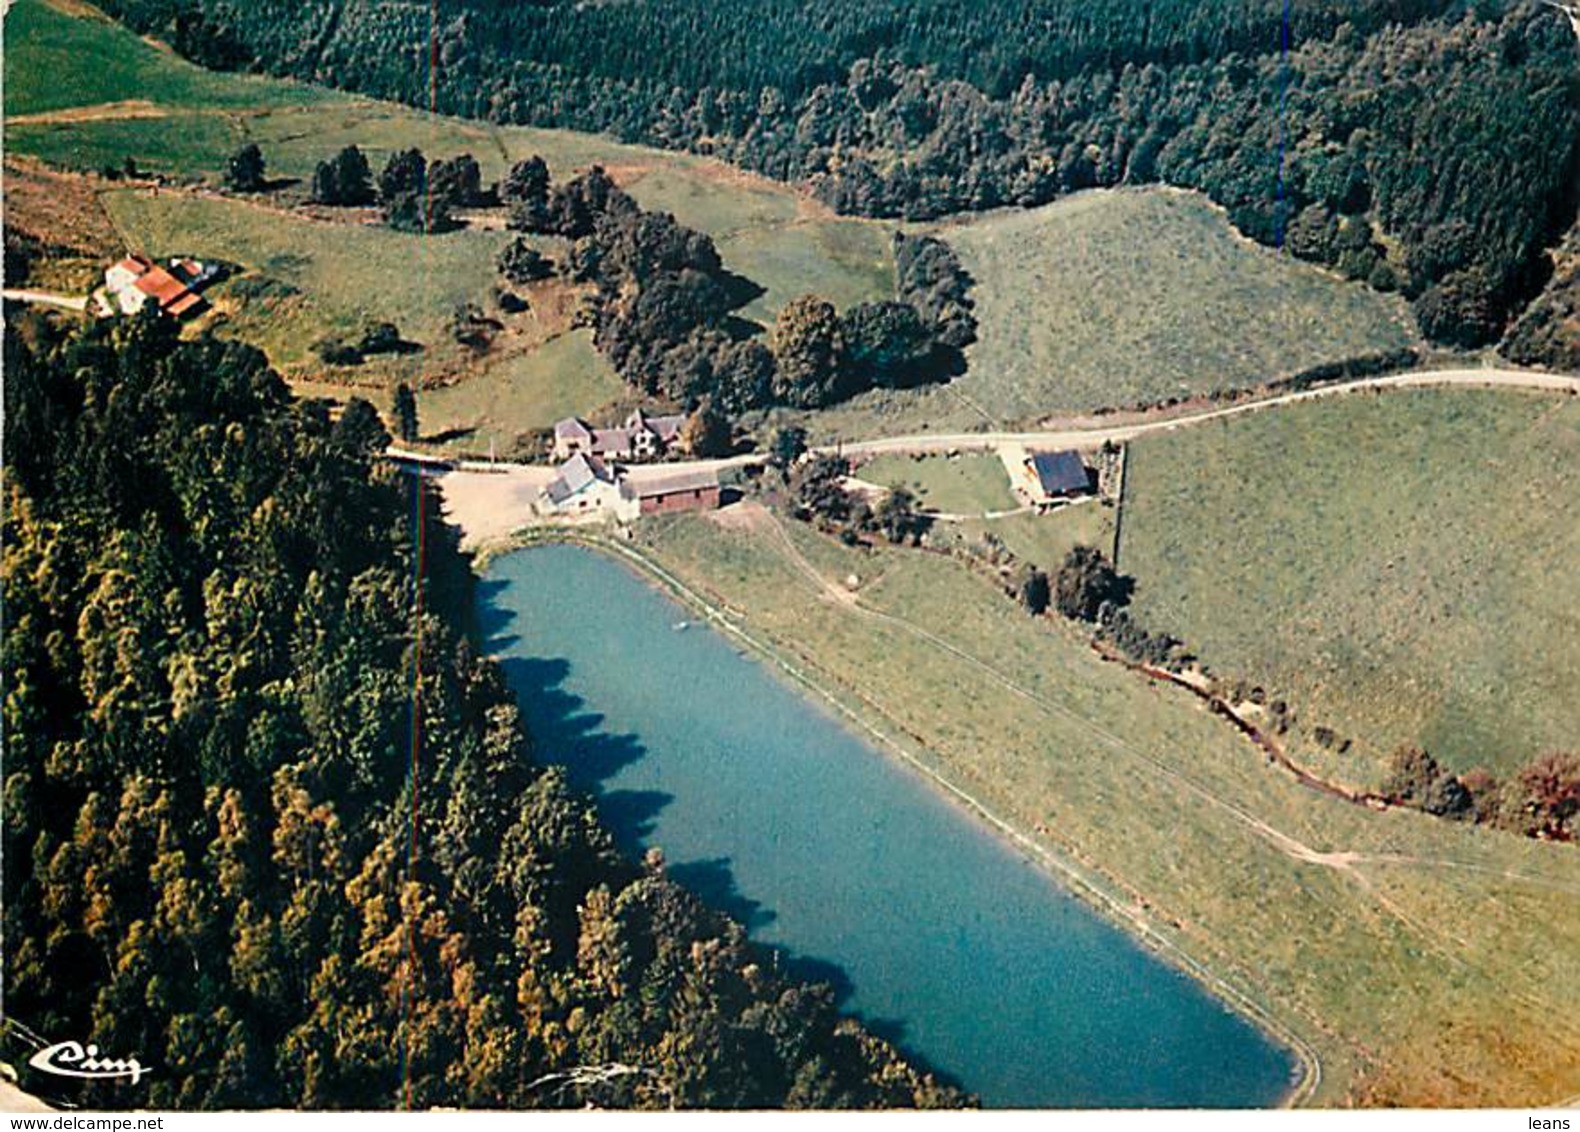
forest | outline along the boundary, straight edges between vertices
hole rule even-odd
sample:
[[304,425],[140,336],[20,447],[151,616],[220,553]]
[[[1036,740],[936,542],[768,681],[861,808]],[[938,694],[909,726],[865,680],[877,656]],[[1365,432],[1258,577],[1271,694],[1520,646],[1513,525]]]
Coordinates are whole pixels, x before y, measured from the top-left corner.
[[499,669],[464,634],[473,577],[425,482],[379,459],[389,435],[369,404],[296,400],[255,348],[202,335],[182,340],[171,321],[149,314],[73,327],[7,308],[3,433],[7,458],[3,567],[6,768],[3,803],[6,1014],[39,1033],[88,1038],[151,1069],[139,1086],[23,1075],[22,1085],[80,1105],[121,1108],[753,1107],[958,1105],[970,1099],[909,1065],[894,1048],[840,1015],[830,987],[794,982],[736,926],[669,881],[661,852],[635,863],[620,856],[595,810],[534,747]]
[[780,179],[804,184],[842,213],[923,219],[1008,205],[1032,206],[1087,187],[1163,183],[1206,191],[1249,237],[1411,298],[1425,334],[1440,343],[1471,348],[1497,341],[1553,273],[1550,251],[1574,223],[1580,187],[1580,74],[1573,35],[1558,14],[1537,4],[1482,0],[1322,0],[1288,8],[1277,0],[1214,0],[1210,2],[861,0],[830,11],[763,0],[720,6],[692,0],[662,5],[541,3],[503,6],[469,0],[365,6],[225,0],[112,0],[113,13],[212,66],[268,70],[479,119],[608,132],[625,140],[712,154]]

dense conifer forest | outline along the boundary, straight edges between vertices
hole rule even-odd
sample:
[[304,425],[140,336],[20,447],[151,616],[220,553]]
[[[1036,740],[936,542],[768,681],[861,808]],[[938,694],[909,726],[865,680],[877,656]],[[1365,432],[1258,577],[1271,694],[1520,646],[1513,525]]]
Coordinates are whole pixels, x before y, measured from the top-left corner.
[[[425,484],[378,459],[389,438],[371,406],[295,400],[254,348],[201,335],[187,340],[151,311],[68,330],[46,318],[8,311],[5,340],[4,688],[4,912],[6,1013],[40,1033],[91,1039],[109,1056],[137,1056],[150,1073],[136,1088],[94,1081],[67,1099],[107,1107],[917,1106],[961,1103],[963,1096],[910,1068],[891,1047],[838,1014],[832,989],[789,982],[740,929],[667,879],[662,856],[624,860],[591,805],[536,755],[502,675],[462,634],[472,577]],[[59,1077],[22,1081],[62,1097]]]
[[919,219],[1007,205],[1030,206],[1088,187],[1162,182],[1206,191],[1247,235],[1413,299],[1424,331],[1439,342],[1470,347],[1496,341],[1553,273],[1549,251],[1574,222],[1580,183],[1580,53],[1560,14],[1524,0],[1317,0],[1286,7],[1280,0],[992,0],[860,0],[831,7],[766,0],[640,4],[405,2],[369,4],[305,0],[112,0],[113,12],[206,64],[283,73],[475,118],[610,132],[624,139],[707,153],[810,188],[840,212]]

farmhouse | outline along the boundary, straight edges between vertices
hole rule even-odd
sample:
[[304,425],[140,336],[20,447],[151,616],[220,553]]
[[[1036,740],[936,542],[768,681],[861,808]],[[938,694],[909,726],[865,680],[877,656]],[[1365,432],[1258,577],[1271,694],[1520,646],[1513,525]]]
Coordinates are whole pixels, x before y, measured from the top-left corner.
[[536,506],[540,514],[559,517],[590,515],[619,514],[623,511],[635,510],[636,500],[612,469],[596,456],[576,453],[559,468],[557,477],[540,492]]
[[597,428],[578,418],[568,418],[555,423],[553,453],[556,459],[564,460],[581,453],[605,459],[644,461],[660,458],[673,448],[678,441],[685,417],[681,415],[650,416],[639,409],[628,416],[621,428]]
[[1017,446],[1005,446],[1000,452],[1015,493],[1027,503],[1042,509],[1058,502],[1090,494],[1093,489],[1093,477],[1077,452],[1068,450],[1046,453],[1031,453]]
[[141,255],[129,255],[105,271],[106,306],[126,314],[135,314],[152,301],[161,312],[179,320],[202,309],[203,301],[193,287],[207,281],[212,273],[199,262],[185,259],[173,259],[168,270]]

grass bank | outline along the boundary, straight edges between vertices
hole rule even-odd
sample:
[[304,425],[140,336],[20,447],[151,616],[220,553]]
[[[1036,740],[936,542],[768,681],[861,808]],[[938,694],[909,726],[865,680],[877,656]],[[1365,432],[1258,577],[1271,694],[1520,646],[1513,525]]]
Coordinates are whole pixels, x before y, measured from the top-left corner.
[[[1043,850],[1090,872],[1128,910],[1226,985],[1238,987],[1281,1027],[1314,1049],[1322,1067],[1314,1103],[1525,1104],[1572,1094],[1580,1030],[1564,1019],[1563,1003],[1580,988],[1580,893],[1569,874],[1568,849],[1452,826],[1406,812],[1374,813],[1301,789],[1184,694],[1103,664],[1064,626],[1033,622],[955,562],[911,551],[852,551],[800,529],[687,516],[641,527],[636,548],[750,635],[858,711],[954,789]],[[832,596],[852,574],[858,578],[853,602]]]

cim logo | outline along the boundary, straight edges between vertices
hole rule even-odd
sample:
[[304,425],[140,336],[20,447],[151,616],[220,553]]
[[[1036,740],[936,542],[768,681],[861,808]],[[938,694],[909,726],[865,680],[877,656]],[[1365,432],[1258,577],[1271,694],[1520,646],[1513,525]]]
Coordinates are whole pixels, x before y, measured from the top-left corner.
[[97,1045],[89,1044],[85,1047],[75,1041],[64,1041],[40,1050],[29,1059],[29,1066],[54,1075],[90,1079],[129,1079],[130,1083],[136,1084],[147,1070],[135,1058],[115,1059],[100,1057]]

